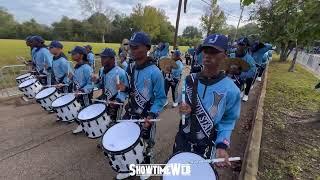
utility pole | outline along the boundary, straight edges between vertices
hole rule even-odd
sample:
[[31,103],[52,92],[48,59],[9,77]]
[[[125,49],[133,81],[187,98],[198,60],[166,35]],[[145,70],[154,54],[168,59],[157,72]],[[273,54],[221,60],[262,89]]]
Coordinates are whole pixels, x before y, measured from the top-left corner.
[[180,17],[182,2],[182,0],[179,0],[178,9],[176,21],[175,33],[174,38],[173,47],[174,49],[178,46],[176,46],[177,40],[178,32]]
[[239,19],[237,26],[235,35],[234,40],[236,40],[239,26],[240,25],[240,21],[241,21],[244,8],[243,4],[242,6],[241,4],[241,11]]

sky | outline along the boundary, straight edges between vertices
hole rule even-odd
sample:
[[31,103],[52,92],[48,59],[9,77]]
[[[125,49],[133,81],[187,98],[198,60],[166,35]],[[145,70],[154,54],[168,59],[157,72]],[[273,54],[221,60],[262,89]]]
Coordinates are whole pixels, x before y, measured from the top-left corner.
[[[33,18],[38,22],[42,24],[51,25],[52,23],[60,20],[62,16],[66,16],[70,18],[81,19],[87,18],[83,14],[78,2],[78,0],[0,0],[0,6],[6,8],[10,13],[14,15],[16,20],[19,22],[27,21]],[[178,0],[104,0],[104,4],[112,8],[118,13],[129,15],[131,13],[132,9],[137,3],[141,3],[144,5],[150,5],[165,10],[171,24],[175,26],[177,12]],[[200,28],[200,18],[204,13],[208,5],[209,0],[188,0],[187,11],[186,15],[182,10],[180,21],[179,34],[182,34],[184,27],[192,25]],[[238,22],[241,10],[239,4],[240,0],[218,0],[218,5],[225,11],[227,18],[227,24],[236,26]],[[249,17],[249,9],[245,8],[243,15],[243,20],[240,24],[240,26],[246,24]]]

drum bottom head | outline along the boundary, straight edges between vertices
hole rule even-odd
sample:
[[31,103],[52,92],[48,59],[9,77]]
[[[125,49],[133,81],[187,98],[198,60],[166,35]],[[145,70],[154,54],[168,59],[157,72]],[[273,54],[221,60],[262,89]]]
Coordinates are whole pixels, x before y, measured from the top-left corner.
[[[167,164],[166,167],[170,166],[170,164],[179,163],[184,164],[190,164],[190,171],[191,175],[181,176],[164,175],[163,178],[165,180],[192,180],[196,179],[207,180],[217,180],[215,172],[212,168],[209,163],[201,163],[198,161],[202,161],[205,160],[205,159],[198,155],[190,152],[183,152],[178,154],[177,154],[170,159]],[[198,162],[198,163],[191,164],[193,162]]]

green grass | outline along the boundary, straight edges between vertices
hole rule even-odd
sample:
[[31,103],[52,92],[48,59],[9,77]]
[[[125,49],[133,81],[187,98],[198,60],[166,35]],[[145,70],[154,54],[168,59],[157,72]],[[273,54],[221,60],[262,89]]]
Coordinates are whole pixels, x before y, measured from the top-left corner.
[[[16,56],[21,56],[25,57],[29,59],[30,57],[30,49],[25,45],[25,41],[23,40],[2,39],[0,39],[0,67],[7,65],[16,64],[21,64],[20,62],[16,60]],[[62,41],[64,47],[63,51],[64,49],[65,54],[75,46],[77,45],[81,46],[89,44],[93,47],[93,52],[98,53],[104,48],[108,47],[109,48],[113,48],[117,53],[120,46],[120,42],[119,44],[115,43],[101,43],[81,42],[68,42]],[[185,46],[181,46],[180,49],[184,52],[189,48]],[[46,41],[46,45],[47,44],[51,43],[48,41]]]
[[276,58],[269,65],[268,81],[264,107],[264,122],[259,165],[259,179],[264,180],[299,179],[316,179],[320,177],[319,165],[320,163],[320,140],[319,142],[320,127],[319,123],[296,124],[292,123],[301,120],[307,120],[313,116],[316,112],[320,112],[320,92],[313,89],[319,80],[309,72],[304,69],[298,64],[295,72],[288,72],[289,62],[284,63],[280,62]]

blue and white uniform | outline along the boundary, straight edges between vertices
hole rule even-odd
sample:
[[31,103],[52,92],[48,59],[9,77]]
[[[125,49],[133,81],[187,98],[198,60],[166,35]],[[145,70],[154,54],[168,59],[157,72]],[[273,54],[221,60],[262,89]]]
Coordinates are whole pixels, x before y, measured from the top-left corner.
[[119,75],[119,81],[125,85],[127,87],[129,87],[129,84],[128,77],[123,69],[118,66],[115,66],[106,72],[102,69],[101,76],[100,74],[101,79],[99,82],[100,88],[103,89],[103,94],[105,95],[105,99],[108,100],[115,100],[118,102],[124,102],[128,96],[126,92],[122,92],[122,90],[119,94],[116,88],[116,76]]
[[73,81],[75,86],[75,90],[77,90],[81,91],[85,93],[91,93],[93,89],[93,85],[92,78],[93,71],[91,67],[87,64],[77,64],[74,69],[74,74],[72,80]]
[[236,122],[240,116],[240,91],[230,78],[227,77],[221,72],[218,77],[209,79],[194,73],[186,77],[186,102],[192,109],[191,113],[186,115],[185,125],[181,123],[176,139],[174,149],[175,152],[182,151],[191,151],[203,156],[206,158],[214,158],[214,148],[225,148],[229,147],[231,134]]
[[[45,74],[47,70],[52,68],[52,63],[53,57],[52,55],[46,47],[39,47],[34,50],[34,60],[36,68],[37,71],[41,74]],[[47,66],[47,69],[45,69],[45,66]]]
[[71,70],[71,66],[69,62],[66,57],[62,54],[56,57],[54,55],[53,59],[52,68],[53,66],[53,71],[55,78],[56,82],[58,83],[69,84],[68,73],[72,73]]
[[90,66],[94,69],[95,65],[95,59],[94,55],[92,51],[91,51],[87,54],[87,58]]

